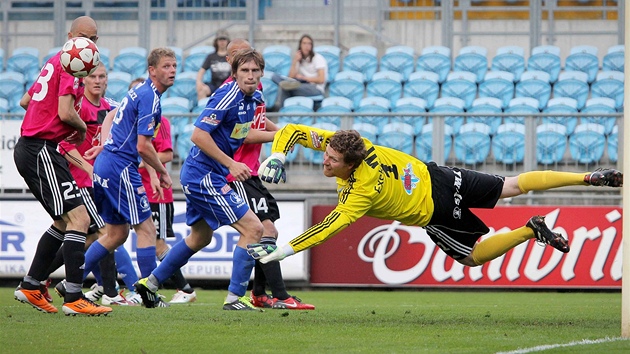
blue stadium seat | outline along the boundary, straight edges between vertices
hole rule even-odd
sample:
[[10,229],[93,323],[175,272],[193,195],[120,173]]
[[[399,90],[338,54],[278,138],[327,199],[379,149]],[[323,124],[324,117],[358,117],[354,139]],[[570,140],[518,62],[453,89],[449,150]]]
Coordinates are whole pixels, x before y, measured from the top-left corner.
[[385,53],[380,60],[380,71],[386,71],[388,70],[397,72],[401,74],[403,81],[407,81],[410,75],[414,70],[414,48],[407,46],[393,46],[388,48],[387,48]]
[[365,89],[363,81],[363,74],[360,72],[343,70],[336,75],[334,80],[329,87],[329,96],[335,96],[344,97],[350,99],[354,104],[353,108],[358,109],[361,99],[363,98]]
[[[392,112],[403,113],[426,113],[426,108],[427,104],[425,100],[417,97],[403,97],[397,101],[395,106],[392,108]],[[426,120],[424,116],[397,116],[399,117],[394,117],[389,121],[394,122],[398,122],[398,121],[409,124],[414,128],[414,134],[416,135],[421,133],[421,129],[425,124]]]
[[[434,106],[428,111],[434,113],[464,113],[464,101],[458,98],[454,97],[441,97],[436,100]],[[457,135],[461,126],[463,125],[464,121],[464,116],[447,116],[445,119],[445,125],[449,125],[452,129],[453,135]],[[430,117],[427,123],[431,123],[432,119]]]
[[9,102],[4,98],[0,98],[0,113],[8,113],[9,111]]
[[596,80],[591,86],[591,97],[607,97],[615,100],[615,108],[617,111],[621,111],[623,106],[624,92],[624,73],[616,71],[605,71],[598,73]]
[[[196,105],[192,108],[192,113],[194,113],[198,115],[204,110],[210,97],[206,97],[198,100]],[[198,117],[193,117],[193,120],[197,118]]]
[[536,150],[537,162],[541,164],[548,165],[558,163],[563,159],[567,146],[567,140],[566,127],[563,125],[555,123],[546,123],[538,126],[536,130],[537,137]]
[[[391,107],[391,103],[388,99],[381,97],[365,97],[360,102],[359,107],[356,111],[356,113],[388,113]],[[355,117],[354,121],[362,123],[369,123],[374,125],[380,128],[389,122],[389,117],[377,115],[369,115],[365,116],[359,115]]]
[[192,117],[186,115],[191,112],[189,108],[191,105],[189,100],[183,97],[166,97],[162,96],[161,103],[162,115],[166,116],[170,119],[171,125],[171,134],[175,136],[184,131],[185,125],[193,123]]
[[9,109],[10,110],[17,106],[19,107],[19,101],[25,92],[25,86],[26,80],[24,75],[19,72],[8,71],[0,73],[0,98],[4,98],[8,101]]
[[364,75],[364,82],[368,82],[371,81],[372,77],[377,70],[378,66],[378,61],[377,57],[378,51],[376,47],[370,46],[355,46],[350,48],[347,56],[343,60],[343,69],[360,72]]
[[438,82],[441,83],[445,81],[448,74],[451,70],[451,49],[443,46],[431,46],[423,49],[416,63],[416,71],[430,71],[436,73],[438,76]]
[[283,106],[285,107],[292,106],[296,106],[296,105],[305,107],[311,110],[315,109],[314,108],[314,101],[312,98],[303,96],[295,96],[293,97],[288,97],[284,102]]
[[108,72],[111,68],[110,64],[111,64],[110,60],[111,56],[111,52],[109,48],[99,46],[99,56],[100,60],[103,64],[105,67]]
[[588,164],[594,164],[599,162],[602,157],[605,150],[606,140],[604,132],[604,126],[596,123],[582,123],[575,127],[575,131],[569,136],[569,150],[572,158],[579,163]]
[[482,97],[474,100],[472,106],[468,111],[470,113],[495,113],[499,115],[478,116],[472,116],[467,118],[466,123],[475,122],[487,124],[491,129],[489,134],[493,135],[496,133],[499,126],[502,122],[502,118],[500,115],[502,113],[501,102],[498,98],[490,97]]
[[19,47],[14,49],[11,56],[7,60],[6,67],[6,71],[12,71],[22,73],[24,76],[26,88],[30,87],[35,80],[37,78],[42,67],[39,60],[39,51],[37,48],[29,47]]
[[479,86],[479,97],[493,97],[501,100],[501,108],[507,108],[511,99],[514,98],[515,87],[514,82],[514,74],[506,71],[489,71],[486,75],[483,82]]
[[599,116],[595,114],[609,114],[616,113],[615,106],[615,102],[613,99],[605,97],[596,97],[588,99],[584,108],[581,112],[594,114],[594,115],[581,118],[581,123],[595,123],[603,125],[605,129],[605,134],[607,135],[611,134],[613,129],[617,123],[617,117],[611,117]]
[[208,55],[215,52],[215,48],[212,46],[195,46],[190,49],[188,55],[184,59],[184,66],[183,71],[188,71],[197,72],[201,67],[203,63]]
[[569,55],[565,61],[565,70],[570,71],[578,71],[585,72],[588,76],[588,83],[592,83],[595,79],[599,68],[598,50],[597,47],[586,45],[572,47]]
[[575,99],[577,103],[577,109],[580,110],[583,108],[589,93],[589,86],[587,82],[588,77],[586,73],[581,71],[565,71],[560,74],[558,80],[553,86],[553,97],[569,97]]
[[[40,68],[52,57],[58,53],[62,50],[62,47],[53,47],[55,48],[51,48],[43,58],[41,63]],[[100,47],[99,49],[99,56],[100,54]]]
[[492,152],[497,162],[508,164],[523,163],[525,152],[525,128],[524,124],[514,123],[506,123],[499,126],[492,140]]
[[279,111],[282,115],[278,118],[278,122],[282,124],[293,123],[297,124],[312,125],[313,123],[313,115],[290,115],[293,113],[305,113],[303,114],[313,113],[314,101],[307,97],[296,96],[287,98],[283,107]]
[[460,49],[459,53],[455,58],[453,71],[467,71],[475,74],[477,83],[482,82],[484,78],[488,68],[487,49],[480,46],[467,46]]
[[129,86],[132,80],[132,75],[126,72],[114,71],[108,72],[108,83],[107,87],[106,96],[118,102],[120,102],[125,96],[129,89]]
[[607,151],[609,160],[613,163],[618,161],[618,127],[619,126],[615,125],[612,130],[611,134],[607,136]]
[[191,148],[193,144],[191,140],[192,134],[195,128],[193,124],[185,124],[181,129],[176,136],[176,140],[174,148],[174,152],[176,153],[179,158],[181,165],[183,163],[189,154]]
[[483,163],[488,157],[490,152],[491,146],[490,128],[488,125],[481,123],[474,122],[462,125],[459,131],[459,134],[454,137],[454,148],[455,156],[457,160],[466,164],[474,165]]
[[320,116],[316,117],[316,123],[330,123],[336,126],[341,126],[341,117],[352,112],[353,102],[348,99],[344,97],[338,97],[328,97],[323,100],[320,107],[317,111],[317,113],[326,114],[325,116]]
[[341,62],[340,57],[341,50],[338,46],[330,45],[320,45],[314,47],[314,52],[321,54],[326,60],[328,65],[327,78],[328,83],[332,82],[339,71]]
[[557,79],[561,68],[560,49],[559,47],[551,45],[536,46],[532,50],[532,55],[528,58],[527,65],[527,71],[544,71],[550,75],[549,83],[554,83]]
[[284,76],[288,76],[290,69],[292,61],[292,52],[291,48],[285,45],[272,45],[264,48],[262,52],[265,62],[265,70],[273,72]]
[[523,73],[525,69],[524,48],[517,46],[505,46],[497,49],[496,56],[492,58],[491,71],[504,71],[512,73],[514,76],[514,82],[518,82],[522,73]]
[[[305,160],[311,164],[320,165],[323,163],[324,156],[324,152],[306,148],[305,147],[302,151]],[[316,122],[311,126],[318,128],[330,131],[336,131],[339,129],[339,125],[336,125],[332,123],[320,122]]]
[[174,83],[167,91],[169,97],[183,97],[188,99],[191,103],[197,101],[196,80],[197,73],[191,72],[183,72],[176,75]]
[[435,101],[438,97],[440,89],[439,84],[439,76],[437,73],[429,71],[416,71],[410,75],[409,80],[404,84],[403,91],[403,97],[416,97],[425,100],[429,109],[433,107]]
[[[559,98],[554,98],[550,99],[547,106],[543,111],[545,113],[557,113],[574,114],[578,112],[576,100],[566,97],[561,97]],[[564,125],[567,129],[567,135],[572,134],[578,122],[578,117],[571,115],[567,116],[543,117],[542,123],[556,123]]]
[[625,47],[622,43],[622,45],[617,45],[609,47],[607,53],[604,57],[602,63],[602,71],[617,71],[624,72],[624,61],[625,63],[624,55],[625,51]]
[[183,71],[183,49],[179,47],[173,46],[168,46],[168,48],[174,51],[176,58],[177,69],[177,73],[179,73]]
[[455,71],[448,74],[446,81],[442,85],[441,97],[457,97],[464,101],[464,109],[469,109],[472,105],[473,100],[477,97],[477,87],[475,74],[468,71]]
[[263,88],[263,95],[265,102],[266,108],[270,110],[274,108],[277,100],[278,94],[278,85],[271,79],[272,75],[271,72],[269,75],[265,74],[261,79],[261,83]]
[[373,143],[375,143],[377,138],[377,136],[379,129],[376,125],[370,123],[358,122],[355,121],[352,126],[352,130],[353,129],[359,132],[361,136],[369,140]]
[[[423,126],[420,134],[416,136],[415,143],[415,154],[417,158],[424,162],[432,161],[433,133],[433,125],[429,123]],[[448,125],[444,125],[444,155],[446,158],[450,155],[452,147],[452,128]]]
[[394,106],[402,94],[402,82],[403,78],[400,73],[393,71],[379,71],[373,75],[372,80],[368,83],[366,91],[368,97],[373,96],[387,98],[390,102],[390,106]]
[[4,69],[5,56],[5,52],[4,49],[0,48],[0,71],[1,73]]
[[121,49],[118,55],[114,58],[113,67],[113,71],[121,71],[129,73],[134,79],[138,77],[144,77],[147,70],[147,49],[140,47],[127,47]]
[[377,144],[395,149],[411,155],[413,153],[414,141],[413,127],[411,125],[401,122],[393,122],[384,125],[377,137]]
[[532,71],[528,70],[521,75],[521,80],[516,84],[515,91],[515,97],[530,97],[536,99],[539,103],[537,108],[542,109],[546,106],[551,94],[550,76],[547,72],[541,71]]
[[[515,114],[519,113],[528,114],[537,114],[541,112],[538,107],[539,103],[536,99],[529,97],[519,97],[511,100],[510,103],[505,111],[505,113]],[[514,123],[525,124],[525,116],[504,116],[504,123]]]

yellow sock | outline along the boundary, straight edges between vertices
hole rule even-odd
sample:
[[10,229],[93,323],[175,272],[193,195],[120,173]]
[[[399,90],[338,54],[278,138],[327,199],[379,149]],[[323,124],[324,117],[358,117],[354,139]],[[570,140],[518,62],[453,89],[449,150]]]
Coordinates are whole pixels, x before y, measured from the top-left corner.
[[518,178],[518,186],[522,193],[526,193],[533,190],[544,190],[572,185],[588,185],[588,183],[584,182],[584,178],[587,173],[576,173],[552,171],[532,171],[520,174]]
[[471,255],[474,261],[477,265],[481,265],[502,255],[518,245],[530,239],[535,237],[533,230],[525,226],[502,234],[497,234],[487,238],[476,244]]

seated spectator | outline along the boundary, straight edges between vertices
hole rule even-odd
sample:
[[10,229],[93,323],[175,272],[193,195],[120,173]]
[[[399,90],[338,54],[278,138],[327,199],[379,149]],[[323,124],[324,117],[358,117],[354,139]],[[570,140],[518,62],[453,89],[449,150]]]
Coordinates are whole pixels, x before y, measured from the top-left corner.
[[[213,44],[215,52],[208,55],[198,72],[196,80],[197,96],[198,100],[208,97],[230,76],[231,70],[230,64],[226,61],[227,51],[227,47],[230,41],[226,32],[219,32],[216,37]],[[209,68],[211,72],[211,78],[209,82],[204,82],[204,77]]]
[[278,84],[280,88],[279,97],[279,103],[278,107],[281,107],[285,98],[293,96],[305,96],[310,97],[324,95],[328,68],[326,60],[322,55],[313,51],[314,45],[312,38],[308,35],[304,35],[300,38],[298,49],[294,56],[288,77],[277,74],[273,75],[272,80]]

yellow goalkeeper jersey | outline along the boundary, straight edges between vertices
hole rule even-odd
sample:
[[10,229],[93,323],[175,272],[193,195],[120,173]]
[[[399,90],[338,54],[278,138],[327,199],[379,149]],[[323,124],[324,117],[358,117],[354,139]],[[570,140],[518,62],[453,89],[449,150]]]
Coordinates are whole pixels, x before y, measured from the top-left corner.
[[[396,220],[406,225],[417,226],[426,226],[430,220],[434,209],[431,193],[431,181],[427,166],[419,160],[405,153],[386,147],[375,145],[367,139],[363,138],[368,154],[366,158],[347,180],[336,178],[339,203],[323,221],[312,226],[289,243],[296,253],[324,242],[364,215],[390,220]],[[308,148],[324,151],[334,132],[303,125],[288,124],[275,135],[271,152],[281,152],[286,155],[296,143]]]

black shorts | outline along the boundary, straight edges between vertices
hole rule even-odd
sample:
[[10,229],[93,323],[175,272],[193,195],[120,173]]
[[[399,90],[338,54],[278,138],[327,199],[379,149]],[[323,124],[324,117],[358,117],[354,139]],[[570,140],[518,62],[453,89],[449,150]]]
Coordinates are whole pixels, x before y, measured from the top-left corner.
[[505,177],[470,170],[440,166],[432,162],[427,165],[431,177],[432,189],[432,197],[434,204],[434,212],[430,221],[425,228],[427,233],[438,246],[447,254],[455,259],[462,259],[471,254],[474,245],[479,238],[489,232],[488,228],[469,208],[494,208],[502,192]]
[[171,238],[175,237],[173,229],[174,211],[174,205],[171,201],[171,203],[150,203],[151,208],[152,212],[152,219],[156,228],[157,234],[157,239],[166,239],[167,237]]
[[230,182],[231,188],[242,198],[247,201],[250,208],[258,217],[260,221],[269,220],[274,222],[280,218],[279,209],[275,199],[263,184],[258,176],[252,176],[251,178],[243,182],[236,181]]
[[94,192],[92,187],[87,187],[79,189],[82,196],[84,204],[90,217],[90,225],[87,234],[89,235],[97,232],[101,228],[105,227],[105,223],[99,214],[96,206],[94,202]]
[[70,172],[67,161],[57,150],[57,146],[55,142],[34,138],[20,137],[14,148],[14,159],[19,173],[23,177],[31,192],[54,220],[61,220],[62,215],[84,204],[82,196],[73,177]]

